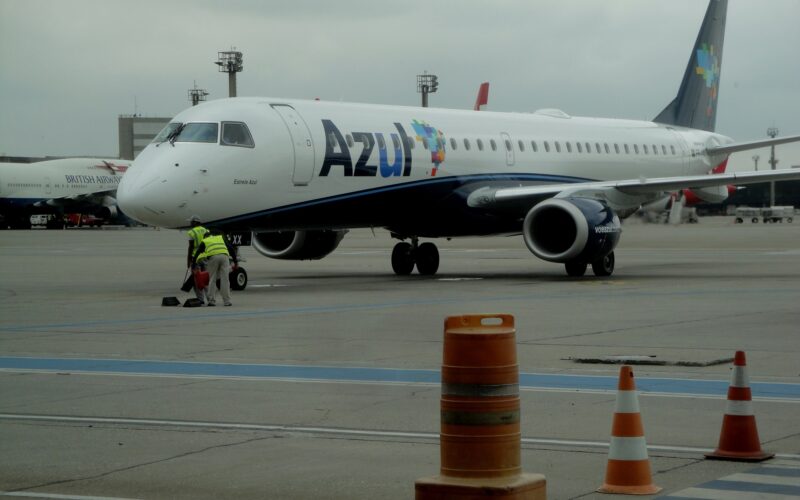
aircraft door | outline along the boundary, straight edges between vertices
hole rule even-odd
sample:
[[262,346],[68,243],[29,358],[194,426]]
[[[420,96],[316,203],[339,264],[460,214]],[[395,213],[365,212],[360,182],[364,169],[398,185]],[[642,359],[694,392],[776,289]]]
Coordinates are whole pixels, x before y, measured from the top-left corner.
[[514,150],[513,149],[513,144],[510,137],[508,133],[500,133],[502,141],[500,147],[504,149],[506,153],[506,162],[507,166],[513,166],[515,162]]
[[293,144],[294,154],[293,179],[294,185],[308,185],[312,178],[315,162],[315,155],[312,137],[307,125],[297,111],[289,105],[273,104],[272,107],[281,117],[287,128]]
[[45,193],[49,195],[51,194],[51,180],[49,176],[48,176],[46,177],[45,178]]

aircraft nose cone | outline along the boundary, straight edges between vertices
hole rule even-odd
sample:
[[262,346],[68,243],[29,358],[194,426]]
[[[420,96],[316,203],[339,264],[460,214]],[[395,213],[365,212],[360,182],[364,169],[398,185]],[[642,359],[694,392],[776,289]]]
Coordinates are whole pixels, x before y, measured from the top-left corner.
[[124,214],[140,222],[143,222],[138,214],[141,208],[141,204],[137,202],[137,198],[131,185],[133,183],[133,179],[129,179],[127,174],[121,181],[117,188],[117,195],[116,197],[118,206]]

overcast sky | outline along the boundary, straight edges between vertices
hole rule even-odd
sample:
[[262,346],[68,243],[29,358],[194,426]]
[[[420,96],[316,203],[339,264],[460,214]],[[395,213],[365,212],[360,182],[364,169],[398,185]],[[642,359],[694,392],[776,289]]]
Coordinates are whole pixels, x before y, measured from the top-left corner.
[[[267,0],[186,1],[182,0],[0,0],[0,154],[23,156],[66,155],[118,155],[117,115],[137,112],[145,116],[173,116],[190,105],[186,92],[196,83],[215,99],[227,97],[227,76],[216,69],[217,52],[235,47],[244,53],[244,70],[238,77],[239,96],[270,96],[409,105],[418,105],[415,75],[425,70],[439,75],[439,92],[430,98],[431,107],[472,108],[480,81],[492,82],[488,109],[496,111],[531,111],[545,107],[561,108],[571,115],[651,119],[675,96],[708,2],[701,0],[519,0],[470,1],[404,0],[271,1]],[[769,126],[777,126],[783,134],[800,134],[800,0],[730,0],[721,75],[717,131],[743,141],[763,138]],[[781,165],[800,164],[800,148],[786,148]]]

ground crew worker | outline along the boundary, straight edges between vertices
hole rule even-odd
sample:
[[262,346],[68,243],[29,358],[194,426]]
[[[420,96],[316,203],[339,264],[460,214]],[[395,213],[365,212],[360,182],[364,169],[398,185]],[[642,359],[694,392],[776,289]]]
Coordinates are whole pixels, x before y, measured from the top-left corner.
[[219,230],[211,230],[205,237],[200,245],[199,249],[201,253],[197,256],[196,261],[205,261],[205,265],[209,275],[209,288],[207,292],[207,306],[215,306],[215,300],[217,288],[216,283],[218,278],[220,281],[220,290],[223,300],[224,306],[231,306],[230,293],[230,286],[229,275],[231,271],[230,262],[233,258],[234,266],[238,265],[236,253],[224,235]]
[[[190,220],[191,229],[187,233],[189,240],[187,259],[187,265],[193,273],[198,270],[204,270],[204,263],[196,263],[197,257],[200,253],[200,248],[203,239],[209,230],[202,226],[199,217],[193,216]],[[207,293],[207,288],[198,289],[196,286],[194,287],[197,299],[204,304]]]

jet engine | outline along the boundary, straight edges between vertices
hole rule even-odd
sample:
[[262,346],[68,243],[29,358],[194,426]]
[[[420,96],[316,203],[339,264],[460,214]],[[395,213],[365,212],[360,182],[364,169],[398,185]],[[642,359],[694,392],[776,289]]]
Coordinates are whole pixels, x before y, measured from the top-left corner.
[[106,206],[103,206],[97,209],[95,215],[100,218],[105,219],[115,219],[118,217],[119,213],[116,205],[110,205]]
[[253,232],[253,247],[261,254],[270,258],[286,260],[315,260],[323,258],[337,248],[347,231],[343,230],[338,231],[328,230],[305,230],[301,231],[261,232]]
[[613,251],[619,240],[621,233],[620,218],[604,203],[593,199],[583,198],[551,198],[536,205],[529,211],[523,222],[523,234],[526,245],[532,253],[543,260],[560,263],[577,262],[589,263],[598,261]]

